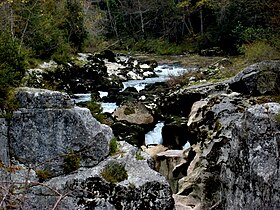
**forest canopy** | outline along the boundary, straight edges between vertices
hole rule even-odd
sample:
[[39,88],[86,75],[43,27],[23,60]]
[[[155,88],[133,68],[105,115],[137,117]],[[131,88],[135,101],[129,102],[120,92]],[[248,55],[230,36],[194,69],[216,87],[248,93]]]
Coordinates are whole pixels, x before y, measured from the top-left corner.
[[262,40],[279,48],[280,10],[280,1],[270,0],[266,1],[262,0],[148,0],[62,0],[58,1],[52,0],[3,0],[0,4],[0,35],[7,36],[19,43],[19,51],[25,49],[31,57],[43,59],[52,58],[63,61],[69,54],[84,50],[85,48],[93,50],[98,47],[115,47],[126,50],[138,50],[150,52],[156,51],[158,45],[180,46],[181,51],[198,52],[203,49],[214,47],[220,47],[224,52],[237,54],[240,46]]

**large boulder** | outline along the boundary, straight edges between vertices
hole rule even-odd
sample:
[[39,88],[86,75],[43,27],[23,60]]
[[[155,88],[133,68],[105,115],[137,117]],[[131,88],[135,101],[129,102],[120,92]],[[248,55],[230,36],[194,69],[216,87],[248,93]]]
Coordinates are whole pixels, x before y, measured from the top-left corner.
[[274,103],[268,103],[266,104],[256,105],[247,109],[242,118],[237,121],[234,128],[232,138],[230,142],[230,150],[228,160],[223,167],[221,175],[222,179],[222,201],[224,209],[280,209],[280,179],[279,175],[280,167],[279,155],[280,135],[280,121],[275,119],[280,112],[280,104]]
[[152,115],[148,109],[142,104],[140,102],[136,103],[129,103],[129,102],[119,107],[114,111],[113,115],[116,119],[118,121],[126,121],[129,123],[140,125],[143,124],[152,124],[154,123],[154,119]]
[[[25,208],[36,210],[40,209],[56,207],[60,209],[116,209],[120,209],[128,210],[132,209],[163,210],[173,210],[174,206],[174,202],[171,190],[165,178],[155,171],[150,168],[147,161],[144,157],[139,158],[139,155],[145,155],[137,153],[137,149],[125,143],[120,142],[121,146],[118,154],[105,160],[98,165],[92,168],[82,168],[76,172],[66,176],[54,178],[42,184],[30,188],[26,196]],[[123,172],[127,175],[114,182],[108,179],[108,166],[116,170],[110,172],[116,177]]]
[[241,117],[248,104],[247,100],[236,93],[229,94],[219,94],[210,96],[198,102],[194,103],[188,121],[188,136],[191,146],[185,153],[186,164],[177,167],[178,171],[182,171],[188,175],[178,180],[178,195],[182,196],[189,201],[189,207],[194,207],[197,209],[209,209],[216,206],[220,199],[221,184],[220,175],[222,162],[226,161],[229,148],[227,143],[232,137],[232,130],[234,122]]
[[280,60],[273,60],[271,61],[263,61],[259,63],[254,64],[246,68],[234,77],[233,77],[229,83],[230,88],[234,91],[242,93],[254,95],[269,94],[275,94],[280,92]]
[[140,146],[144,145],[145,139],[145,133],[152,129],[155,122],[154,118],[150,111],[145,107],[145,105],[139,102],[127,102],[122,105],[115,110],[112,114],[116,121],[111,125],[115,135],[119,137],[119,139],[124,140],[134,145]]
[[62,174],[65,167],[64,159],[70,154],[75,154],[76,158],[80,160],[80,166],[89,167],[96,165],[108,155],[109,151],[109,143],[113,136],[112,131],[108,126],[100,124],[97,120],[93,118],[89,110],[85,108],[73,107],[70,99],[68,95],[60,92],[28,88],[20,88],[16,95],[21,105],[19,109],[13,113],[9,129],[11,157],[14,157],[22,163],[34,166],[41,170],[47,170],[53,175]]

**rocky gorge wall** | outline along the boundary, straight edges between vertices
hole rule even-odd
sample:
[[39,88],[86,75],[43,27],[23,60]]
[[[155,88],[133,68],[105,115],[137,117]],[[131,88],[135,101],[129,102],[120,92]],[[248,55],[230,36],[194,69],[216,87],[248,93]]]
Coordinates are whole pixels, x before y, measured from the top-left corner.
[[12,208],[19,209],[92,209],[173,209],[174,203],[169,185],[163,176],[152,169],[151,159],[145,154],[140,152],[134,147],[124,142],[115,143],[114,154],[109,155],[113,134],[110,127],[99,123],[91,114],[88,109],[75,106],[66,93],[42,89],[28,88],[21,88],[17,90],[16,96],[20,103],[20,108],[14,112],[10,121],[1,118],[0,142],[1,146],[0,153],[1,166],[0,175],[0,188],[1,208],[6,209]]
[[[9,123],[1,118],[1,146],[0,155],[2,162],[10,162],[18,166],[15,175],[9,175],[10,182],[30,177],[29,182],[33,184],[26,189],[22,183],[14,195],[23,194],[26,199],[22,204],[26,209],[39,209],[58,206],[62,209],[174,209],[174,202],[177,209],[279,209],[279,128],[279,119],[280,105],[274,99],[272,94],[279,95],[280,61],[266,61],[249,66],[231,79],[215,83],[210,82],[193,85],[162,89],[156,91],[150,87],[152,93],[139,105],[135,102],[123,104],[115,115],[118,124],[124,124],[125,138],[131,138],[128,121],[152,124],[157,114],[166,119],[164,133],[165,147],[142,148],[152,155],[153,159],[143,152],[125,142],[118,142],[117,153],[109,155],[113,134],[110,128],[97,122],[87,109],[74,106],[67,94],[52,91],[26,88],[19,90],[17,96],[21,102],[21,106]],[[126,170],[121,180],[113,183],[104,178],[104,171],[115,166]],[[70,172],[65,173],[65,158],[67,154],[74,155],[74,161],[78,159],[79,165]],[[39,180],[38,170],[46,170],[53,173],[45,181]],[[184,150],[177,150],[188,141],[190,147]],[[154,168],[153,160],[156,161],[155,168],[163,174],[167,179],[150,168]],[[141,145],[143,140],[135,139],[136,143]],[[7,175],[4,170],[2,178]],[[148,94],[148,90],[140,94]],[[147,151],[154,148],[153,152]]]
[[[267,61],[250,66],[230,80],[213,84],[186,87],[180,89],[180,97],[187,97],[195,92],[201,94],[201,99],[193,103],[188,116],[186,131],[191,147],[183,152],[180,163],[170,168],[168,173],[173,175],[173,182],[178,179],[178,190],[174,196],[177,209],[279,209],[279,169],[279,134],[280,130],[279,113],[280,103],[270,102],[275,100],[269,93],[279,94],[280,61]],[[171,160],[167,164],[171,165],[178,156],[166,156],[161,162],[163,169],[166,165],[165,161]],[[171,92],[169,97],[173,98],[175,94]],[[275,75],[268,78],[264,75]],[[157,155],[162,157],[162,152]]]

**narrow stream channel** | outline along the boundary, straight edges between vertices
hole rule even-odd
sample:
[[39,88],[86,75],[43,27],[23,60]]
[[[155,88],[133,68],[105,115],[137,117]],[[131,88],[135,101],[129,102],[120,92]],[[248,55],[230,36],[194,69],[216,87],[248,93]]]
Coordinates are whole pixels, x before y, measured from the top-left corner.
[[[158,82],[162,82],[166,81],[172,76],[178,76],[189,71],[191,71],[195,69],[193,68],[183,68],[183,67],[179,65],[169,64],[162,64],[155,68],[154,70],[158,77],[148,78],[147,78],[143,80],[129,80],[122,83],[124,87],[122,91],[126,89],[128,87],[132,87],[136,88],[137,91],[144,89],[147,84],[152,84]],[[145,144],[148,145],[152,145],[161,144],[162,142],[162,138],[161,131],[164,125],[164,122],[158,122],[153,130],[149,132],[145,135]],[[113,113],[114,111],[117,107],[116,103],[101,103],[103,110],[103,112]],[[73,99],[76,103],[80,102],[89,101],[91,98],[91,94],[76,94],[74,95],[78,98]],[[106,92],[99,91],[100,96],[101,98],[108,95],[108,93]],[[183,147],[186,148],[189,146],[188,143]]]

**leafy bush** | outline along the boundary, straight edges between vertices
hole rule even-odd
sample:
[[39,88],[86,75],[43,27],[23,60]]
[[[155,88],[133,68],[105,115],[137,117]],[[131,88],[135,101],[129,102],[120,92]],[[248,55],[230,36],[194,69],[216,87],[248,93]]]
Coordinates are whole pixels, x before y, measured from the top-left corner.
[[246,59],[253,62],[258,62],[258,61],[274,59],[279,59],[280,55],[280,52],[274,47],[273,47],[265,41],[255,41],[254,43],[248,44],[242,46],[241,51],[242,52],[244,53]]
[[278,113],[277,115],[276,113],[275,120],[280,123],[280,113]]
[[109,146],[109,154],[112,155],[113,155],[117,152],[118,146],[117,138],[115,137],[111,139]]
[[51,174],[48,170],[36,170],[36,173],[39,180],[39,182],[43,182],[50,178]]
[[124,165],[115,161],[111,161],[113,162],[108,163],[104,168],[101,173],[102,177],[107,181],[114,184],[122,181],[128,178],[128,175]]
[[102,113],[102,109],[101,105],[97,102],[93,94],[91,96],[91,100],[86,103],[86,107],[91,111],[92,116],[98,120],[99,122],[103,123],[105,120],[106,116]]
[[80,156],[77,154],[73,152],[71,152],[67,154],[64,157],[64,163],[63,168],[65,173],[68,174],[76,170],[80,167]]

